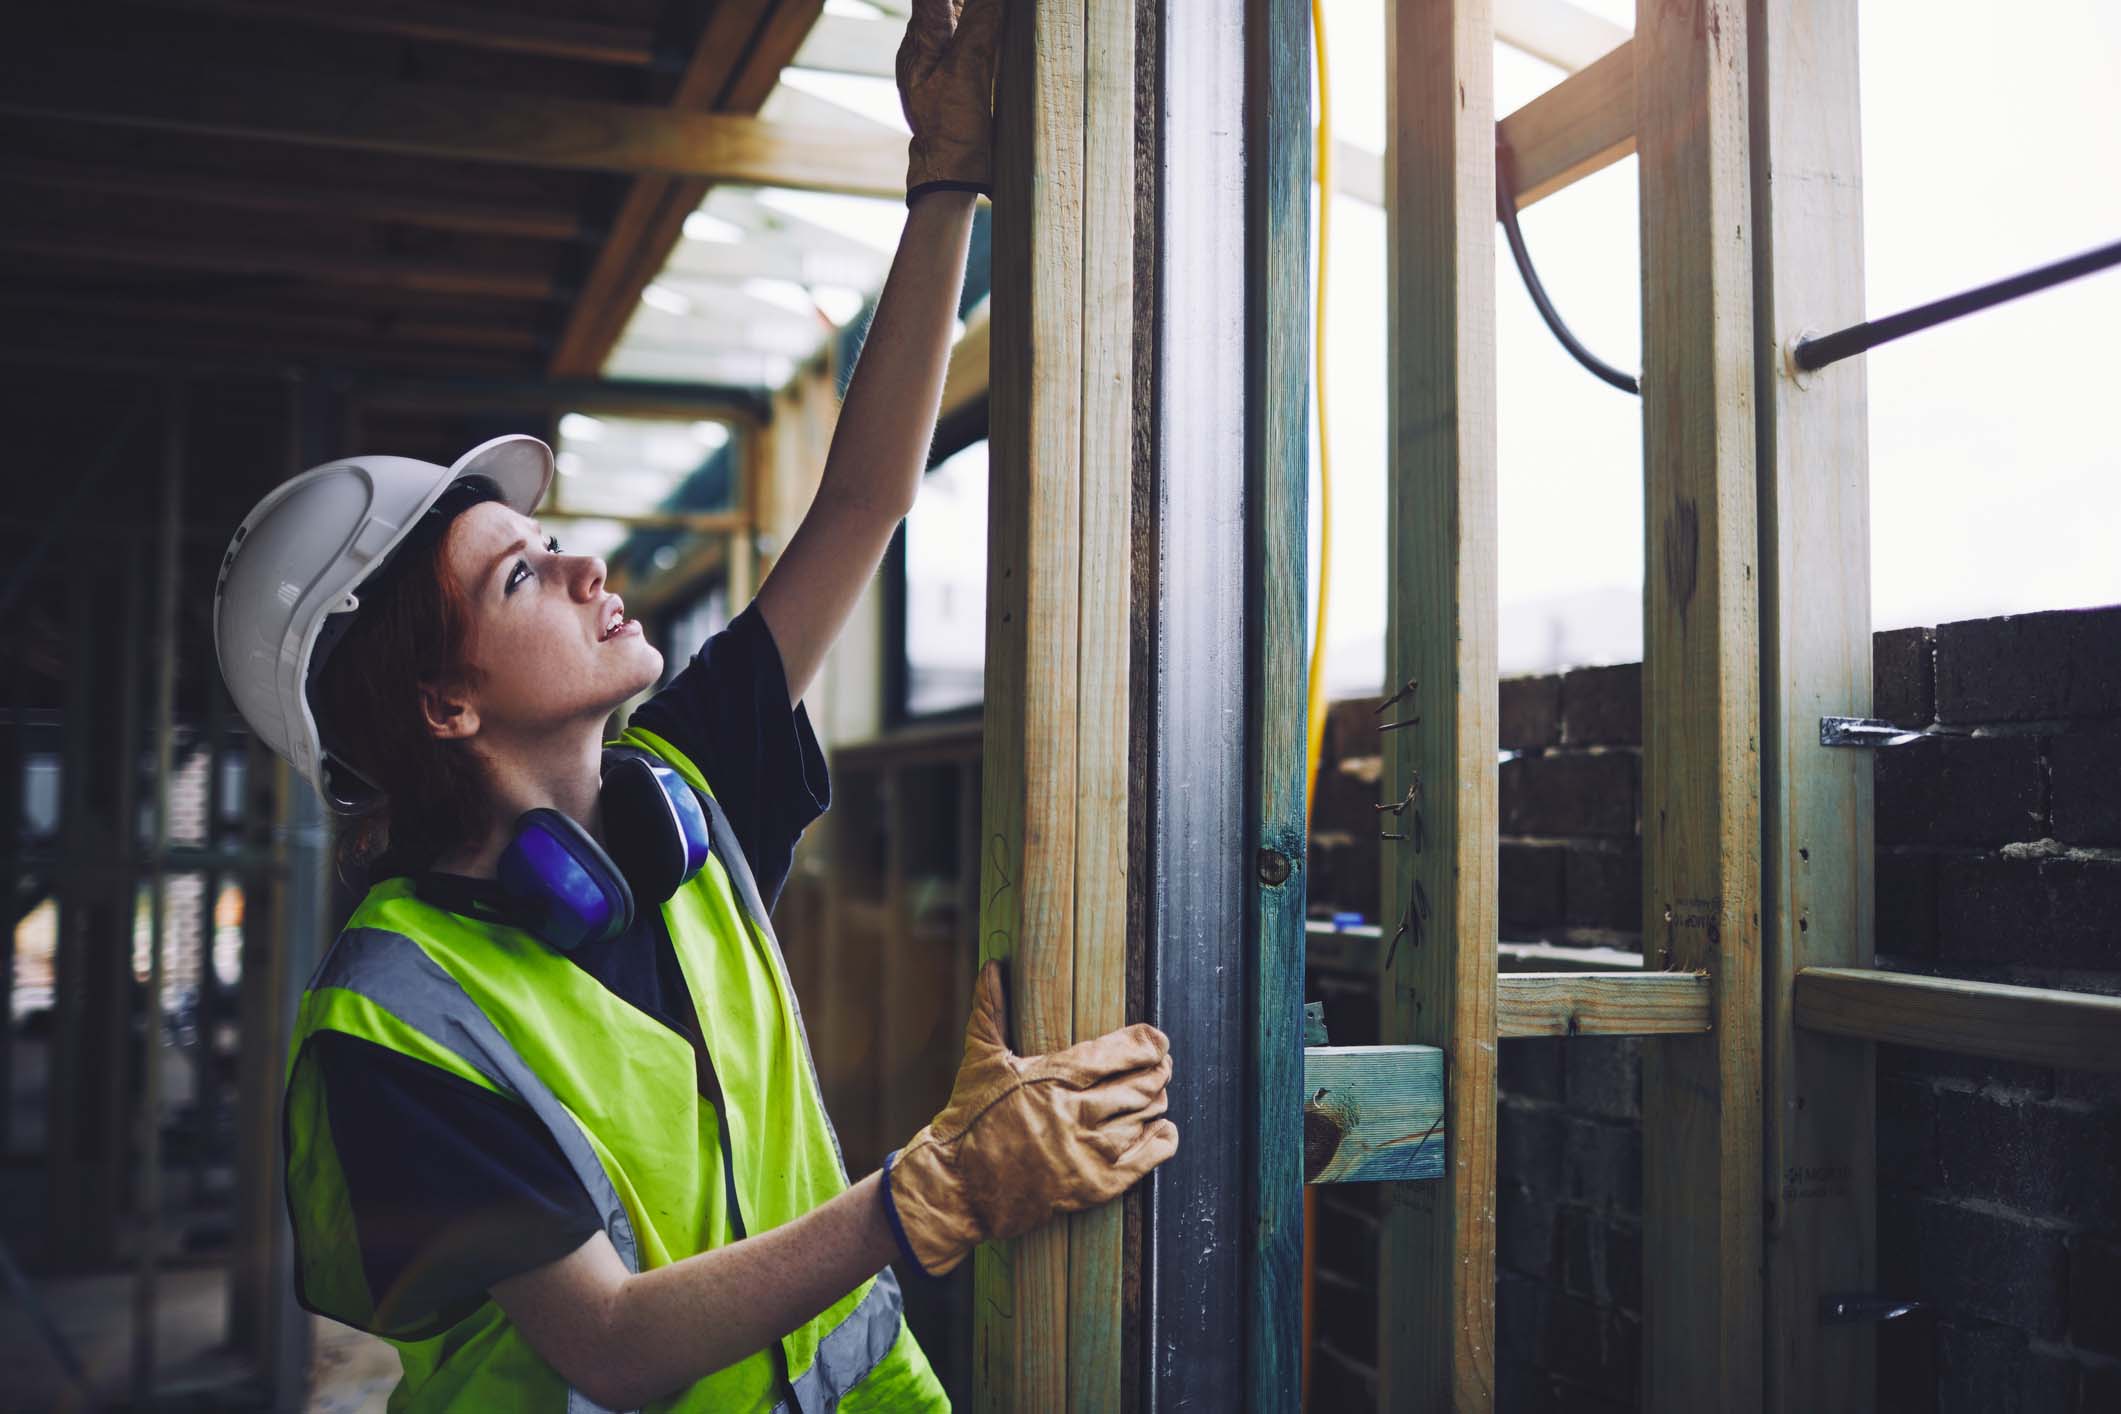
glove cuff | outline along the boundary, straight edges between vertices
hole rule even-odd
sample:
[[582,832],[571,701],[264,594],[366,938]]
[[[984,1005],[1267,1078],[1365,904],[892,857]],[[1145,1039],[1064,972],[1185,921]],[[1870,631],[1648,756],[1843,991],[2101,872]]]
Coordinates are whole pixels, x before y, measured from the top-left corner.
[[917,135],[910,140],[907,184],[909,202],[923,190],[940,189],[971,190],[991,196],[991,152],[987,144]]
[[981,196],[992,197],[991,183],[942,179],[924,182],[908,189],[906,204],[910,209],[919,197],[932,192],[955,191],[970,192]]
[[894,1150],[886,1156],[880,1175],[881,1198],[890,1227],[902,1258],[914,1273],[933,1279],[938,1275],[927,1270],[915,1252],[905,1231],[893,1191],[892,1171],[901,1151]]

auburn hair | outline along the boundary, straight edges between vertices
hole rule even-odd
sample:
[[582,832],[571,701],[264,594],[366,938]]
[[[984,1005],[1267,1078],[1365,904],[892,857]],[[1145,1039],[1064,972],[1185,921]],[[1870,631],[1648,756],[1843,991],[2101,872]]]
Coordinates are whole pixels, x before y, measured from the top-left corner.
[[378,877],[423,871],[444,853],[486,831],[491,818],[487,777],[468,739],[438,739],[430,728],[422,700],[423,690],[461,691],[477,687],[480,674],[467,662],[473,608],[446,562],[451,528],[422,545],[407,547],[408,562],[393,567],[391,587],[361,609],[317,679],[311,700],[323,737],[334,753],[380,790],[381,799],[348,818],[340,832],[337,858],[343,875],[366,872]]

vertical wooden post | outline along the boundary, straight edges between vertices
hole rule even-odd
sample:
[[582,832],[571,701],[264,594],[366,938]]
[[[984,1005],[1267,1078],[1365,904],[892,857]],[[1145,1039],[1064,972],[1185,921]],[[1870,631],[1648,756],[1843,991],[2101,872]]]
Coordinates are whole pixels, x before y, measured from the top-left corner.
[[1842,327],[1864,318],[1857,0],[1751,0],[1748,15],[1759,457],[1764,851],[1762,861],[1766,970],[1766,1407],[1789,1414],[1869,1409],[1875,1394],[1875,1332],[1869,1325],[1821,1325],[1822,1296],[1875,1289],[1875,1089],[1872,1044],[1793,1028],[1793,978],[1801,966],[1872,966],[1874,838],[1871,753],[1821,748],[1816,721],[1823,715],[1870,715],[1871,647],[1865,359],[1794,377],[1782,349],[1801,332]]
[[1306,753],[1305,726],[1309,444],[1311,131],[1310,18],[1305,0],[1251,0],[1247,12],[1247,318],[1246,696],[1250,765],[1247,812],[1254,854],[1247,927],[1250,957],[1247,1018],[1255,1070],[1246,1119],[1251,1251],[1247,1263],[1246,1408],[1293,1413],[1299,1407],[1303,1349],[1303,1170],[1302,1155]]
[[1759,684],[1750,181],[1747,134],[1746,15],[1743,0],[1674,0],[1638,6],[1635,41],[1644,311],[1645,639],[1642,809],[1646,966],[1709,971],[1714,991],[1714,1032],[1651,1042],[1645,1059],[1645,1408],[1758,1410],[1762,1397],[1760,826]]
[[1493,18],[1489,0],[1412,0],[1392,7],[1387,34],[1387,159],[1389,406],[1387,697],[1418,681],[1387,713],[1387,721],[1420,720],[1383,737],[1385,799],[1417,795],[1384,848],[1383,922],[1389,936],[1382,981],[1382,1039],[1443,1048],[1450,1110],[1443,1180],[1391,1185],[1382,1231],[1380,1383],[1386,1409],[1487,1410],[1494,1402],[1495,985],[1497,970],[1497,512],[1495,399]]
[[[981,840],[981,955],[1009,959],[1015,1047],[1025,1053],[1059,1048],[1124,1021],[1128,698],[1129,396],[1132,348],[1132,0],[1041,0],[1012,7],[1004,23],[996,151],[988,605]],[[1108,1409],[1120,1401],[1121,1212],[1115,1207],[980,1249],[976,1260],[975,1406],[984,1409]]]
[[[1075,900],[1074,1039],[1087,1038],[1126,1024],[1129,844],[1130,589],[1134,325],[1134,43],[1136,20],[1134,0],[1083,0],[1080,483]],[[1116,1203],[1070,1220],[1069,1409],[1079,1411],[1112,1411],[1121,1404],[1124,1209]]]

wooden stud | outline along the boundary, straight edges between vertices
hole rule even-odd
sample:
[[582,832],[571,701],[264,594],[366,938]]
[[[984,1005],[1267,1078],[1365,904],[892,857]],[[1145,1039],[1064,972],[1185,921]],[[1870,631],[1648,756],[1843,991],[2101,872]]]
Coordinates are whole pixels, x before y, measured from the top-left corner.
[[1803,966],[1795,973],[1793,1022],[1805,1032],[1945,1050],[1955,1053],[2096,1071],[2121,1071],[2121,997],[1854,968]]
[[[1074,999],[1073,1038],[1081,1040],[1126,1024],[1129,774],[1131,508],[1134,345],[1135,8],[1132,0],[1081,0],[1081,125],[1080,428],[1076,788]],[[1118,1409],[1122,1402],[1123,1207],[1116,1203],[1069,1219],[1068,1407],[1085,1413]]]
[[1392,1189],[1382,1224],[1380,1387],[1385,1408],[1484,1411],[1494,1403],[1495,992],[1497,969],[1497,819],[1496,506],[1493,22],[1488,0],[1429,0],[1392,7],[1387,33],[1389,427],[1387,672],[1392,684],[1416,683],[1399,707],[1420,726],[1385,734],[1383,783],[1390,799],[1421,779],[1427,849],[1386,846],[1382,918],[1407,922],[1384,962],[1383,1040],[1441,1047],[1453,1114],[1443,1179]]
[[1498,979],[1496,1012],[1499,1039],[1556,1036],[1642,1035],[1704,1033],[1711,1030],[1711,981],[1704,972],[1502,973]]
[[851,137],[843,131],[770,124],[753,117],[587,100],[474,90],[452,85],[310,75],[297,82],[263,76],[176,72],[120,56],[98,53],[58,69],[17,59],[0,63],[0,111],[87,122],[519,165],[633,174],[649,173],[893,198],[903,194],[903,141]]
[[[1246,1380],[1248,1409],[1293,1412],[1302,1399],[1305,1136],[1289,1120],[1307,1098],[1302,1018],[1305,954],[1306,715],[1311,259],[1312,136],[1308,103],[1288,101],[1311,90],[1312,20],[1305,0],[1255,0],[1247,7],[1247,281],[1246,706],[1251,758],[1247,826],[1254,857],[1246,928],[1251,979],[1245,1016],[1253,1071],[1247,1114]],[[1440,1163],[1441,1140],[1430,1147]]]
[[1497,133],[1511,153],[1516,205],[1520,210],[1635,152],[1636,64],[1632,41],[1622,44],[1502,119]]
[[1717,1028],[1707,1036],[1662,1038],[1645,1053],[1645,1408],[1757,1410],[1762,1400],[1760,822],[1758,593],[1745,13],[1740,0],[1684,0],[1639,8],[1635,41],[1643,287],[1643,400],[1646,525],[1643,821],[1646,965],[1711,972]]
[[[1011,6],[1003,23],[994,166],[996,192],[993,258],[995,349],[991,402],[987,619],[982,784],[981,957],[1004,959],[1009,971],[1014,1047],[1027,1054],[1063,1047],[1075,1040],[1078,847],[1103,820],[1078,821],[1078,693],[1082,679],[1082,516],[1084,31],[1080,0]],[[1070,1362],[1069,1224],[1049,1224],[1011,1241],[983,1245],[976,1253],[975,1409],[1068,1409]]]
[[1444,1053],[1431,1046],[1311,1047],[1303,1050],[1303,1181],[1309,1183],[1436,1180],[1445,1175]]
[[1787,1414],[1854,1414],[1873,1405],[1876,1328],[1862,1324],[1823,1324],[1817,1315],[1827,1294],[1876,1290],[1876,1143],[1874,1047],[1863,1040],[1801,1030],[1800,976],[1813,967],[1869,968],[1873,958],[1875,837],[1871,754],[1820,748],[1817,721],[1823,715],[1870,715],[1872,670],[1865,360],[1852,359],[1795,381],[1786,369],[1781,346],[1804,329],[1837,328],[1864,318],[1857,0],[1751,0],[1747,8],[1754,277],[1753,388],[1758,410],[1762,801],[1765,1175],[1765,1408]]

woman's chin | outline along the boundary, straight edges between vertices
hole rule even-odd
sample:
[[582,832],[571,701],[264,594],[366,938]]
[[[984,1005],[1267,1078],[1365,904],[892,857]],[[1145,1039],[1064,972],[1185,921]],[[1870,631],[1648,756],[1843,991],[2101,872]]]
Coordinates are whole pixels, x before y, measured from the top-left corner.
[[629,657],[640,665],[633,685],[625,695],[628,699],[655,686],[661,679],[664,663],[663,653],[643,638],[630,646]]

